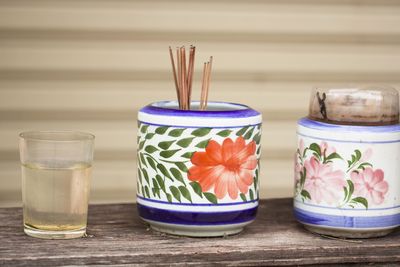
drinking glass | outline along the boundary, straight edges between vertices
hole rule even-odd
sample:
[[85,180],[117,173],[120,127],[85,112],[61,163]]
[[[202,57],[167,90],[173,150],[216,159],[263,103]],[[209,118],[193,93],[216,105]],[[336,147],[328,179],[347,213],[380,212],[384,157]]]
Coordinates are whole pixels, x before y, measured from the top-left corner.
[[22,190],[24,231],[27,235],[40,238],[53,239],[67,239],[81,237],[86,233],[88,204],[94,145],[94,135],[88,133],[67,131],[32,131],[21,133],[19,142],[22,173]]

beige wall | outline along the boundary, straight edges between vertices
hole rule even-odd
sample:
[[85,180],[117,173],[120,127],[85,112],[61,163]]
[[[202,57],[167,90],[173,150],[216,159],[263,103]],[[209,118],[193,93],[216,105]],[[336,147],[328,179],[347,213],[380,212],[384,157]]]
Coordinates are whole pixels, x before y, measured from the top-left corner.
[[[201,61],[210,55],[214,55],[214,69],[211,88],[210,99],[245,103],[263,112],[264,126],[261,181],[261,198],[292,196],[292,159],[295,143],[296,119],[306,114],[309,90],[314,86],[336,83],[386,83],[400,87],[400,1],[378,0],[310,0],[258,1],[220,0],[206,1],[162,0],[144,1],[112,0],[55,1],[51,0],[23,1],[0,1],[0,206],[20,205],[20,174],[18,161],[17,134],[23,130],[44,129],[65,129],[89,131],[96,135],[96,158],[91,197],[92,202],[107,202],[134,201],[136,182],[135,135],[137,110],[149,102],[175,98],[168,56],[168,45],[195,44],[198,49],[197,74],[200,73]],[[195,87],[199,89],[198,74]]]

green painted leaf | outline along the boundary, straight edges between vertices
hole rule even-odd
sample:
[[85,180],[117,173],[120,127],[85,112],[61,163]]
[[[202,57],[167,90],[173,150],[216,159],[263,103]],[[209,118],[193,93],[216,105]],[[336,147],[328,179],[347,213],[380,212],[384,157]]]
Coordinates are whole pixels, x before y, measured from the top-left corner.
[[253,127],[249,129],[244,136],[244,140],[245,138],[246,140],[251,138],[252,135],[254,131],[255,127]]
[[261,145],[257,150],[256,154],[259,155],[260,155],[261,149]]
[[193,131],[192,131],[191,135],[198,137],[202,137],[208,134],[211,130],[211,128],[199,128],[197,129]]
[[142,194],[141,191],[141,187],[139,183],[139,181],[137,181],[137,186],[138,194],[141,195]]
[[177,149],[175,150],[167,150],[160,152],[160,156],[165,158],[169,158],[171,157],[179,151],[182,149]]
[[351,162],[354,163],[356,161],[356,157],[357,156],[353,155],[350,157],[352,158]]
[[152,139],[152,137],[156,134],[152,133],[147,133],[149,134],[146,134],[145,138],[146,140],[151,139]]
[[202,190],[200,184],[196,182],[190,182],[191,187],[193,188],[194,192],[202,198],[203,197],[202,192]]
[[142,195],[144,197],[146,197],[145,192],[144,186],[141,187]]
[[142,153],[139,153],[140,160],[143,165],[147,167],[147,164],[144,157]]
[[254,181],[254,187],[255,191],[257,191],[258,183],[258,177],[256,176],[255,175],[253,179]]
[[156,167],[156,163],[154,161],[151,157],[146,157],[147,161],[153,170],[154,169],[156,171],[157,171]]
[[203,194],[209,202],[214,203],[212,204],[217,204],[218,202],[216,196],[214,194],[207,192],[203,192]]
[[149,181],[149,177],[147,172],[146,169],[142,168],[142,172],[145,179],[148,184],[150,184]]
[[321,151],[319,145],[315,143],[312,143],[309,148],[311,150],[315,152],[318,156],[319,159],[321,156]]
[[249,194],[250,200],[254,200],[254,194],[251,188],[249,191]]
[[348,191],[347,187],[344,186],[343,188],[345,196],[344,199],[344,201],[346,201],[348,197]]
[[158,186],[157,188],[155,188],[156,193],[159,199],[160,197],[161,199],[160,189]]
[[305,167],[303,167],[302,171],[300,173],[300,185],[302,188],[305,182],[306,176],[306,172],[307,172]]
[[181,171],[186,173],[187,171],[188,173],[188,168],[186,166],[183,162],[176,162],[175,164]]
[[185,138],[180,140],[176,143],[177,145],[183,148],[187,148],[191,143],[193,141],[194,137],[188,137],[190,138]]
[[253,141],[257,144],[259,144],[261,140],[261,135],[262,134],[258,133],[253,137]]
[[304,198],[309,199],[311,200],[311,196],[310,196],[309,192],[303,189],[301,192],[301,194]]
[[365,167],[369,166],[370,167],[374,166],[370,163],[366,162],[365,162],[361,164],[360,164],[357,169],[363,169],[364,171]]
[[177,129],[171,130],[168,134],[168,135],[173,137],[177,137],[181,136],[181,135],[185,129],[183,128],[181,129]]
[[185,153],[181,156],[181,157],[189,159],[191,159],[191,158],[195,152],[187,152]]
[[367,199],[366,199],[363,197],[355,197],[357,198],[353,198],[352,201],[358,203],[362,204],[367,210],[368,208],[368,203]]
[[150,125],[143,125],[140,130],[141,133],[145,133],[147,130],[149,126]]
[[348,163],[348,167],[350,167],[352,163],[349,159],[347,162]]
[[137,175],[140,182],[141,185],[142,183],[142,177],[139,167],[138,169],[138,174]]
[[166,195],[168,202],[172,202],[172,198],[171,194],[167,193],[166,194]]
[[154,178],[152,178],[153,187],[155,188],[159,188],[159,186],[157,180]]
[[174,186],[170,186],[169,188],[171,192],[174,197],[174,198],[180,202],[181,202],[181,198],[180,191]]
[[152,153],[158,150],[157,148],[151,145],[149,145],[145,147],[145,150],[146,152],[151,154]]
[[328,157],[327,156],[325,160],[339,159],[343,159],[342,158],[338,153],[334,152],[335,153],[331,153]]
[[240,193],[240,198],[245,202],[247,202],[246,196],[242,193]]
[[352,195],[354,191],[354,185],[352,181],[351,180],[347,180],[348,186],[349,186],[348,191],[348,198],[349,200]]
[[185,185],[185,183],[181,173],[178,169],[172,167],[172,168],[169,169],[175,179],[179,181]]
[[206,148],[206,147],[208,144],[210,140],[211,139],[206,139],[208,140],[204,140],[200,142],[196,145],[196,147],[201,148]]
[[162,135],[163,134],[167,131],[169,127],[165,126],[160,126],[162,127],[158,127],[155,129],[155,133]]
[[225,137],[229,136],[232,131],[233,130],[225,129],[227,130],[223,130],[217,133],[218,136]]
[[157,174],[156,177],[157,182],[160,187],[161,190],[165,193],[166,193],[165,189],[165,185],[164,181],[161,176]]
[[153,185],[153,189],[152,189],[154,197],[155,196],[157,195],[159,199],[160,197],[160,188],[158,184],[158,183],[155,178],[152,179]]
[[237,132],[236,135],[237,136],[241,136],[247,131],[250,126],[245,126],[247,127],[244,127]]
[[140,141],[138,148],[139,146],[139,150],[141,150],[143,148],[145,141],[145,140],[141,142]]
[[156,179],[160,187],[165,194],[166,192],[165,185],[164,181],[160,175],[156,175]]
[[305,157],[307,152],[309,148],[307,147],[306,147],[303,152],[302,158],[303,157],[304,158]]
[[185,186],[179,186],[178,188],[182,196],[188,200],[188,201],[192,202],[191,196],[189,191],[188,190]]
[[158,147],[160,147],[160,148],[165,150],[169,148],[175,141],[176,140],[171,140],[173,141],[165,141],[158,143]]
[[361,153],[359,150],[355,150],[356,159],[357,161],[361,159],[362,154]]
[[146,185],[144,188],[145,189],[145,193],[147,197],[148,198],[152,197],[150,195],[149,189]]
[[157,163],[157,167],[165,177],[169,178],[172,182],[173,180],[167,169],[166,170],[165,166],[159,163],[158,165]]

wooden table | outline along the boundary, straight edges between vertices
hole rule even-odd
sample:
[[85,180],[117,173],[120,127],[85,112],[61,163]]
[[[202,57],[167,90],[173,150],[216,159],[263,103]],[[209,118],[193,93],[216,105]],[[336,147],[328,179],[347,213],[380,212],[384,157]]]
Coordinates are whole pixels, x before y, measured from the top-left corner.
[[239,235],[220,238],[195,238],[179,237],[162,234],[150,230],[138,217],[135,204],[92,205],[89,209],[88,230],[88,237],[70,240],[44,240],[32,238],[23,234],[22,223],[22,212],[20,208],[0,208],[0,266],[52,266],[75,265],[124,265],[141,264],[151,266],[161,265],[220,266],[279,265],[323,264],[334,265],[341,263],[363,266],[367,263],[372,263],[386,265],[400,265],[400,231],[396,231],[387,237],[367,240],[343,240],[324,237],[312,234],[303,229],[293,218],[291,199],[273,199],[261,201],[257,220]]

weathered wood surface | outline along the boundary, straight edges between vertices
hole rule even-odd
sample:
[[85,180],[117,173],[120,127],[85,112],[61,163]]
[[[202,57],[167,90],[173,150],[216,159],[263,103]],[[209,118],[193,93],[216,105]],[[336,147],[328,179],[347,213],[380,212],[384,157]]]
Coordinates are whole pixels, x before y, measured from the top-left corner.
[[239,235],[222,238],[195,238],[177,237],[158,233],[148,229],[138,217],[135,204],[101,205],[89,206],[88,237],[74,240],[42,240],[29,237],[22,232],[22,211],[18,208],[8,208],[0,209],[0,266],[43,266],[88,265],[142,265],[154,266],[158,265],[223,266],[322,264],[334,265],[341,263],[361,266],[370,263],[386,266],[400,264],[400,230],[386,237],[377,239],[348,241],[327,238],[309,233],[296,223],[292,215],[292,205],[290,199],[261,200],[258,219]]

